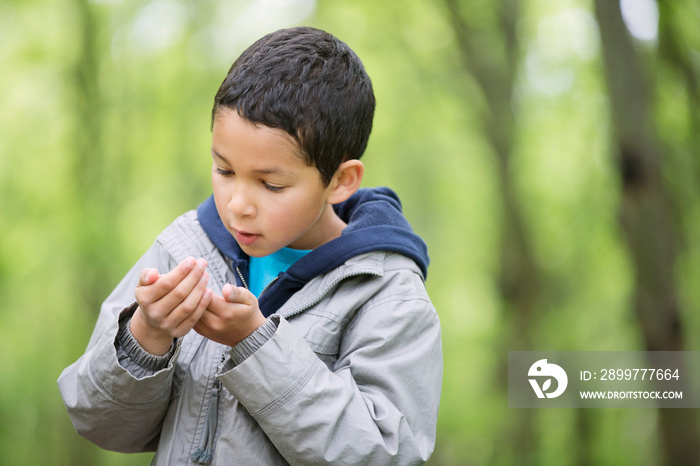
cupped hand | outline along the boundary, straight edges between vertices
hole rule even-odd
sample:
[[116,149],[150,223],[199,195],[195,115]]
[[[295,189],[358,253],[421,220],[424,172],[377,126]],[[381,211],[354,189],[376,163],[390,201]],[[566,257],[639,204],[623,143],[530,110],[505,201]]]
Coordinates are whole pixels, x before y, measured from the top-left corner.
[[223,297],[213,296],[207,308],[198,321],[194,326],[194,330],[209,339],[232,347],[247,337],[265,322],[265,318],[259,308],[257,299],[251,292],[244,288],[226,284],[222,290]]
[[168,351],[173,339],[187,334],[200,318],[211,301],[214,292],[206,288],[209,278],[206,268],[207,264],[206,260],[189,257],[168,273],[160,276],[157,270],[152,268],[142,271],[135,295],[138,306],[130,322],[131,332],[142,347],[151,354],[163,354]]

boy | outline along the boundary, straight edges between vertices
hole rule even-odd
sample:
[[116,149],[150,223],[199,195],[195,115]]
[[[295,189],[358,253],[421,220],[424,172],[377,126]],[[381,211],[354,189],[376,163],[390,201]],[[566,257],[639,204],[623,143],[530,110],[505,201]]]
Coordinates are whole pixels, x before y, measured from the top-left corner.
[[85,354],[62,373],[58,384],[76,431],[101,447],[122,452],[157,451],[152,464],[421,464],[433,451],[442,372],[439,320],[423,286],[428,260],[425,244],[410,230],[395,194],[387,188],[359,189],[364,168],[360,160],[371,130],[375,103],[371,83],[358,57],[342,42],[320,30],[301,27],[274,32],[257,41],[236,60],[217,93],[212,113],[213,196],[169,225],[106,300]]

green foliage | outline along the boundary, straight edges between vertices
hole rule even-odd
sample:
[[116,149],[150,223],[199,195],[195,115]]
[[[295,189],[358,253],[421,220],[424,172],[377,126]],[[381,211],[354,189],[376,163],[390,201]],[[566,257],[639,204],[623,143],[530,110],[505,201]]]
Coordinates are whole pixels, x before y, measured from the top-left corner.
[[[503,311],[497,280],[501,215],[498,168],[479,121],[485,100],[460,62],[456,41],[443,2],[303,1],[141,1],[36,0],[0,3],[0,199],[0,369],[0,464],[91,465],[148,464],[152,455],[121,455],[102,451],[75,435],[54,383],[63,368],[78,358],[86,346],[101,302],[169,221],[210,195],[209,115],[214,93],[234,58],[254,40],[270,30],[303,23],[326,29],[346,42],[361,56],[373,81],[378,101],[374,130],[364,160],[367,167],[365,185],[389,185],[401,195],[407,217],[429,244],[432,262],[427,284],[443,325],[445,375],[434,465],[529,464],[558,465],[585,456],[593,464],[651,465],[657,463],[656,413],[649,410],[539,410],[534,417],[533,442],[518,452],[505,453],[521,412],[508,408],[502,373],[509,347],[502,340],[514,324]],[[543,286],[543,297],[532,332],[541,350],[641,350],[639,331],[628,305],[634,275],[618,226],[619,183],[610,150],[609,112],[596,22],[587,0],[523,2],[518,34],[522,54],[512,106],[517,128],[511,168]],[[678,286],[690,349],[698,349],[700,293],[698,289],[700,213],[698,205],[697,109],[685,104],[690,86],[678,69],[657,59],[655,45],[643,45],[656,85],[656,113],[668,156],[664,162],[682,243],[678,263]],[[485,2],[464,0],[461,6],[484,32],[481,46],[502,51],[497,12]],[[697,68],[698,10],[689,7],[689,13],[661,19],[672,22]]]

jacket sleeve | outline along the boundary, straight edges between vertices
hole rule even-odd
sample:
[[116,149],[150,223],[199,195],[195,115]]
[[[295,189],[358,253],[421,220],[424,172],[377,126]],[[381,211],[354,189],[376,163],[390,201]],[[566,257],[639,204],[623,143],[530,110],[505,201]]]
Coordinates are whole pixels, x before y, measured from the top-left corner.
[[103,304],[94,330],[85,353],[74,363],[64,370],[58,380],[59,388],[69,415],[77,432],[100,447],[111,450],[126,452],[154,451],[157,443],[163,418],[169,405],[173,373],[173,364],[180,348],[174,348],[174,356],[163,362],[164,367],[159,370],[139,366],[134,357],[137,351],[133,348],[122,348],[117,339],[120,317],[122,322],[128,317],[129,307],[134,301],[134,292],[143,268],[156,267],[162,274],[173,267],[172,260],[165,250],[155,243],[131,269]]
[[223,384],[248,410],[290,464],[351,464],[404,465],[425,463],[433,451],[442,379],[442,354],[439,320],[423,288],[423,293],[385,296],[360,309],[346,329],[336,364],[330,369],[321,361],[288,321],[278,315],[272,317],[279,322],[276,333],[256,351],[237,366],[220,376]]

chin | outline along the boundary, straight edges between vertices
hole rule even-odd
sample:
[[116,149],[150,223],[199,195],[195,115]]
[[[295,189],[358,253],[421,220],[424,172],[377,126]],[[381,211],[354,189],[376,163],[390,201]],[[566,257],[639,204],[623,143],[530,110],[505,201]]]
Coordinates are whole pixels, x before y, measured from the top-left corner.
[[274,253],[278,249],[263,248],[247,246],[248,245],[241,245],[239,242],[239,246],[243,251],[244,253],[251,257],[263,257]]

